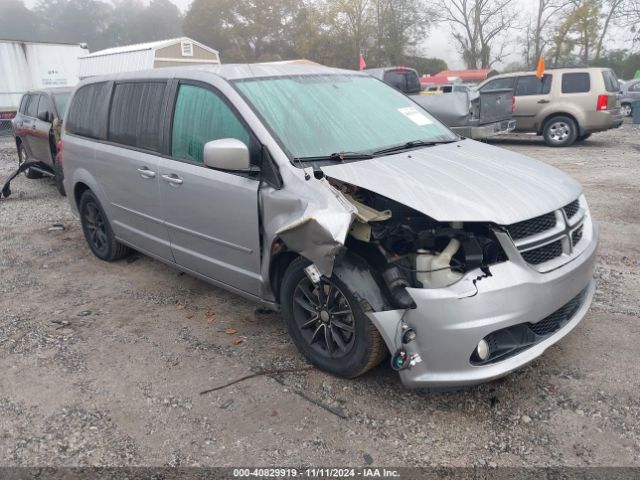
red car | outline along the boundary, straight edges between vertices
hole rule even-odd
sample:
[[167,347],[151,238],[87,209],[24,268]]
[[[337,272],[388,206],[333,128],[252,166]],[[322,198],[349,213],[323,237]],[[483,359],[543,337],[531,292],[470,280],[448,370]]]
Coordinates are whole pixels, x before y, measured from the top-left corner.
[[55,178],[57,188],[61,195],[65,195],[63,183],[63,173],[58,148],[63,117],[73,88],[52,88],[29,91],[23,95],[17,114],[11,121],[20,164],[26,161],[38,161],[38,164],[25,170],[26,177],[32,179],[47,176]]

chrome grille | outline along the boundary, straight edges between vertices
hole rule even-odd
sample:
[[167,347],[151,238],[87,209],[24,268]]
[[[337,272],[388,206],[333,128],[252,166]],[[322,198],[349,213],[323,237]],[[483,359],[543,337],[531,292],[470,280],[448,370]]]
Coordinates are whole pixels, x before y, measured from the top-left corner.
[[556,217],[554,212],[550,212],[550,213],[539,216],[529,220],[527,220],[510,225],[506,227],[513,240],[517,240],[541,233],[552,228],[556,225]]
[[562,241],[558,240],[554,242],[535,249],[520,253],[522,256],[529,264],[537,265],[558,257],[563,254]]
[[563,209],[567,217],[567,218],[571,219],[573,217],[578,213],[580,206],[579,199],[577,199],[565,206]]
[[575,246],[583,239],[584,221],[587,211],[581,208],[581,202],[579,198],[557,210],[528,220],[504,226],[519,253],[522,259],[540,272],[548,271],[562,265],[561,257],[571,257]]

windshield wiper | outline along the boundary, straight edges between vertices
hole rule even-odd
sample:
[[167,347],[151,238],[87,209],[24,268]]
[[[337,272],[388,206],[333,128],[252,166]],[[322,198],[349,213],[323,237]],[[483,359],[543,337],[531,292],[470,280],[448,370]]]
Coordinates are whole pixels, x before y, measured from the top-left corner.
[[373,155],[380,155],[384,154],[397,152],[414,148],[419,147],[434,146],[440,144],[444,144],[456,142],[459,140],[428,141],[419,140],[415,140],[383,149],[374,152]]
[[370,159],[375,158],[371,154],[359,152],[337,152],[324,156],[297,157],[293,160],[299,162],[324,161],[336,161],[355,160],[359,160]]

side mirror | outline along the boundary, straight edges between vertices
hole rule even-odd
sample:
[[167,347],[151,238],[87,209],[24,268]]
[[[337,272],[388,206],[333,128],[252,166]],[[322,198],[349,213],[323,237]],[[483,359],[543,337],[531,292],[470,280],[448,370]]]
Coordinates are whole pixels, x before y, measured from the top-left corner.
[[38,113],[37,118],[42,121],[50,123],[51,121],[51,116],[53,116],[49,113],[51,112],[46,111]]
[[207,142],[204,147],[203,157],[205,165],[212,168],[224,170],[239,171],[250,171],[250,166],[249,149],[242,141],[232,138],[227,138]]

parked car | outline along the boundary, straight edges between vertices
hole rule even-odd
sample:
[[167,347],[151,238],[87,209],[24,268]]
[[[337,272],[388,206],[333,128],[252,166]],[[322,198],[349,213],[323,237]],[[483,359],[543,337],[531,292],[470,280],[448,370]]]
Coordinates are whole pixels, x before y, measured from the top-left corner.
[[495,89],[509,88],[514,90],[515,102],[514,117],[516,121],[515,132],[529,132],[544,136],[546,144],[553,147],[565,147],[586,139],[593,133],[619,127],[623,122],[618,95],[619,88],[616,76],[610,69],[602,68],[547,69],[541,79],[531,72],[521,72],[494,76],[479,85],[478,89],[481,93]]
[[632,116],[633,112],[632,106],[633,102],[640,101],[640,78],[626,82],[621,88],[621,111],[624,116],[628,117]]
[[448,93],[445,97],[429,92],[424,91],[416,70],[404,67],[371,68],[365,71],[405,94],[451,128],[455,133],[469,138],[480,139],[511,132],[515,127],[515,122],[512,118],[513,98],[511,89],[496,90],[479,94],[462,85],[457,89]]
[[84,80],[72,96],[62,136],[66,188],[72,211],[79,216],[88,246],[99,259],[110,261],[122,258],[132,248],[197,277],[282,312],[291,337],[304,356],[324,371],[350,378],[366,372],[391,353],[392,365],[410,387],[458,386],[479,383],[502,376],[532,361],[573,329],[584,316],[592,300],[598,232],[579,183],[561,171],[525,156],[458,136],[406,96],[365,73],[297,64],[228,65],[212,67],[167,68]]
[[65,195],[63,180],[62,160],[59,155],[58,146],[63,118],[73,88],[52,88],[30,91],[23,95],[17,114],[12,120],[12,128],[18,154],[19,164],[26,162],[39,162],[25,171],[25,175],[31,179],[39,178],[44,175],[54,177],[56,182],[56,187],[61,195]]

